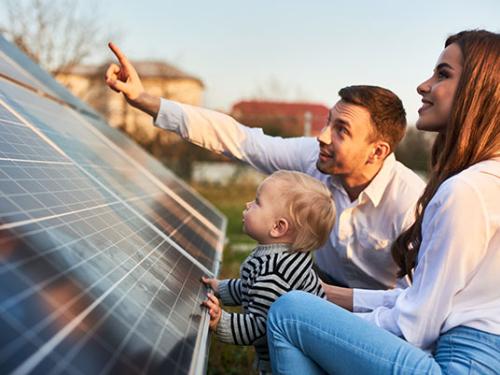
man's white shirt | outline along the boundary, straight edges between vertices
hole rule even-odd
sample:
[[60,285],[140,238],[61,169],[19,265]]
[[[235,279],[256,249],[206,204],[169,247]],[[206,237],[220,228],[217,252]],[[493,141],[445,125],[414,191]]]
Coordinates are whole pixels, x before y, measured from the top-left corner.
[[316,167],[319,150],[317,139],[309,137],[286,138],[266,136],[260,128],[250,128],[240,124],[230,116],[214,111],[182,104],[162,99],[160,109],[155,121],[156,126],[176,133],[188,141],[207,149],[247,163],[260,171],[268,174],[281,169],[300,171],[310,175],[325,183],[332,193],[337,207],[337,221],[328,241],[322,248],[315,252],[316,262],[320,269],[338,281],[350,287],[372,289],[391,288],[396,285],[397,267],[392,260],[390,246],[397,236],[413,222],[415,205],[425,186],[421,178],[396,160],[393,154],[387,157],[382,168],[365,190],[352,202],[337,177],[320,173]]

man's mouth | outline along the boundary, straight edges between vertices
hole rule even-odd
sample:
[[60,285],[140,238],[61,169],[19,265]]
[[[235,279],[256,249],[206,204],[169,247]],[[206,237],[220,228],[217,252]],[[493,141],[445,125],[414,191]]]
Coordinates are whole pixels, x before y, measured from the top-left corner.
[[333,158],[333,155],[323,150],[320,150],[319,154],[319,158],[321,161],[325,161],[329,160]]

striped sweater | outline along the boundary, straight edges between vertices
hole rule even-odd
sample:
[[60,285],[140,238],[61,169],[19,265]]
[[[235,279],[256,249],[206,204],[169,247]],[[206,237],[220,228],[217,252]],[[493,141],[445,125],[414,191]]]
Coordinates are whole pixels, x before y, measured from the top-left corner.
[[262,371],[271,371],[266,334],[266,323],[268,311],[272,303],[282,295],[291,290],[302,290],[325,298],[325,294],[318,277],[312,268],[313,260],[309,252],[288,252],[290,246],[286,244],[273,244],[269,245],[260,245],[254,249],[240,267],[240,279],[220,280],[219,285],[219,294],[223,304],[228,305],[241,305],[244,313],[230,313],[223,311],[216,332],[217,337],[224,342],[239,345],[254,345],[257,353],[257,368]]

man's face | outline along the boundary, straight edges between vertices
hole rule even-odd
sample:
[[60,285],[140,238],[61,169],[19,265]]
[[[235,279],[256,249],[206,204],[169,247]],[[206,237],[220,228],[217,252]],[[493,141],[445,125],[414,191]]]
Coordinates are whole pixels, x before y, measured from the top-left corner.
[[372,138],[374,131],[371,119],[370,113],[363,107],[345,102],[341,100],[330,110],[328,121],[318,137],[320,150],[317,162],[317,166],[318,170],[325,174],[336,175],[346,178],[362,175],[366,167],[369,155],[374,151],[375,145]]

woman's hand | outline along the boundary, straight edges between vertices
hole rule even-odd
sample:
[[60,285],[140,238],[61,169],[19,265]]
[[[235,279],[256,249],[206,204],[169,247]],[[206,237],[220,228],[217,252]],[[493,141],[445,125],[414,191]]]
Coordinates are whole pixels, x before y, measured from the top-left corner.
[[353,289],[349,288],[340,287],[324,283],[324,282],[320,280],[328,300],[329,301],[349,311],[353,311]]

